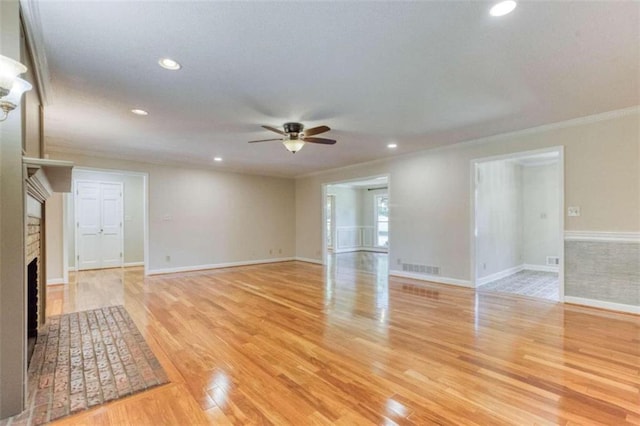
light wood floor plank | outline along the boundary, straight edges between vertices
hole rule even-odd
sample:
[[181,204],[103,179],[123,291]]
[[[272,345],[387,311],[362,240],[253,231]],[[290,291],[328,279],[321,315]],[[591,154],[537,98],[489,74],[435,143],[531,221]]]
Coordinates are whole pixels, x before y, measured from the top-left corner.
[[144,278],[141,267],[76,273],[72,284],[48,288],[48,316],[123,303],[170,377],[170,384],[58,421],[58,425],[231,424],[359,425],[384,424],[636,424],[640,422],[640,318],[635,316],[494,293],[476,293],[472,290],[381,276],[352,268],[342,259],[339,269],[298,262],[233,268]]

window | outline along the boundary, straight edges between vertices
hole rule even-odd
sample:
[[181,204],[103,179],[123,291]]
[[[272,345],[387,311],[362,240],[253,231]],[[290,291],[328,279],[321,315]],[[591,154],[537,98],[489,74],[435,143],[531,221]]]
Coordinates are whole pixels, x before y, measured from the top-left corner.
[[377,247],[388,247],[388,219],[389,215],[388,204],[388,195],[375,195],[375,221],[376,231],[375,242]]

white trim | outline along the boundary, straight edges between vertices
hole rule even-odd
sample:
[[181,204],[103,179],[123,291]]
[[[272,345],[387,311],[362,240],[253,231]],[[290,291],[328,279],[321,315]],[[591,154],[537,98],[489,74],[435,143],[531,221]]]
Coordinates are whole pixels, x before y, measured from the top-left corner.
[[468,288],[472,287],[472,283],[468,280],[463,280],[454,278],[431,275],[415,273],[411,273],[402,271],[394,270],[390,270],[388,275],[393,276],[407,278],[443,284],[459,286]]
[[122,266],[126,268],[127,267],[131,267],[144,266],[145,263],[142,261],[138,262],[128,262],[123,264]]
[[67,284],[68,280],[63,279],[65,278],[54,278],[52,279],[47,279],[46,284],[49,285],[56,285]]
[[297,175],[293,179],[298,179],[351,170],[366,166],[372,166],[377,164],[388,163],[404,158],[414,157],[426,153],[444,151],[461,147],[479,145],[517,137],[540,133],[547,131],[571,127],[592,123],[609,120],[634,114],[640,113],[640,105],[630,107],[596,114],[538,126],[490,136],[453,143],[408,153],[345,166]]
[[358,247],[336,250],[332,250],[332,253],[337,254],[349,253],[354,252],[367,252],[384,253],[388,253],[388,250],[383,248],[369,247],[364,247],[360,246],[362,247]]
[[525,269],[525,265],[520,265],[510,268],[476,279],[476,287],[478,287],[491,282],[504,278],[522,271]]
[[148,275],[168,274],[173,273],[197,271],[204,270],[225,268],[241,266],[245,266],[263,264],[284,262],[296,260],[294,257],[288,257],[284,258],[264,259],[258,260],[242,261],[213,264],[197,265],[180,267],[155,269],[153,270],[148,270]]
[[585,298],[565,296],[565,303],[586,306],[629,313],[636,314],[640,314],[640,306],[630,305]]
[[549,265],[543,265],[527,264],[523,264],[522,267],[523,270],[537,271],[544,272],[550,272],[559,273],[559,266]]
[[629,242],[640,243],[640,232],[621,232],[613,231],[609,232],[601,231],[565,231],[564,236],[565,241],[596,241],[619,242]]
[[294,260],[297,261],[315,264],[322,265],[322,260],[317,259],[313,259],[304,257],[295,257]]

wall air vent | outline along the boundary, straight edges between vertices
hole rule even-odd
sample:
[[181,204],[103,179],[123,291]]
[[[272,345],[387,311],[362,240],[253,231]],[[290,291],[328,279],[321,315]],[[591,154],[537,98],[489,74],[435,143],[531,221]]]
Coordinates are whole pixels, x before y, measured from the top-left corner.
[[436,266],[429,266],[425,265],[415,264],[402,263],[402,270],[406,272],[420,273],[424,274],[433,275],[440,275],[440,268]]
[[559,257],[555,256],[547,256],[546,259],[546,264],[552,266],[558,266],[559,264]]

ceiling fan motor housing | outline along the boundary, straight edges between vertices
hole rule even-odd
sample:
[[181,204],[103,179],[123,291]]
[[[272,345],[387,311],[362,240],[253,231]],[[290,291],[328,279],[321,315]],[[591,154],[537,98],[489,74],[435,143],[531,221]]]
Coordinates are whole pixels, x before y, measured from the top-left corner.
[[288,122],[290,123],[286,123],[283,125],[284,131],[285,133],[290,134],[292,133],[297,134],[302,132],[304,128],[304,126],[300,123],[292,122]]

